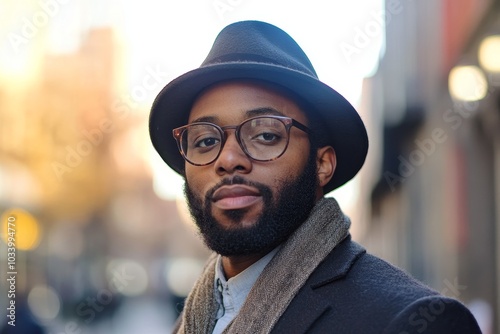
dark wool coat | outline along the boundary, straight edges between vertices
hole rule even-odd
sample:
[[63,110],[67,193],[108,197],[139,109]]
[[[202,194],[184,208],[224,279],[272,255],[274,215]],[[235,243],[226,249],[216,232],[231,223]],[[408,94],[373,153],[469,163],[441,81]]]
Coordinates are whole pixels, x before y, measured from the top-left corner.
[[466,307],[456,300],[444,297],[411,277],[399,269],[376,257],[369,254],[359,245],[347,238],[334,249],[312,274],[296,296],[273,329],[272,333],[340,333],[345,334],[394,333],[398,334],[417,333],[465,333],[470,334],[481,333],[475,319]]

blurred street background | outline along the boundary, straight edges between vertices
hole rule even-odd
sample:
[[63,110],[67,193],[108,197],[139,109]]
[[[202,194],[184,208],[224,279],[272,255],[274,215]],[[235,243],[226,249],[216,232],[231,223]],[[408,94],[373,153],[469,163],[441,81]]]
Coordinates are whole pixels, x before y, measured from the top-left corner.
[[0,0],[0,333],[95,334],[169,333],[185,298],[209,253],[197,236],[183,200],[182,179],[169,169],[153,149],[148,134],[148,113],[155,96],[171,79],[201,65],[217,33],[230,22],[248,19],[264,20],[279,26],[295,38],[309,56],[321,80],[336,89],[357,107],[369,131],[370,148],[366,164],[356,178],[331,194],[351,218],[353,238],[375,254],[400,267],[443,294],[460,300],[472,310],[485,334],[500,333],[500,0],[314,0],[310,1],[218,0],[165,1],[71,0]]

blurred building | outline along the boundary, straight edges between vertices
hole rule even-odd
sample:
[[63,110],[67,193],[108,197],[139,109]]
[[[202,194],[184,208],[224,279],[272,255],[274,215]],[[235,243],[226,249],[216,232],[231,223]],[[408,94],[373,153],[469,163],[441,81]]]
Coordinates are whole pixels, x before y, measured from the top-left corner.
[[[175,318],[172,305],[184,295],[197,274],[197,259],[203,260],[207,253],[186,222],[187,212],[182,201],[160,199],[154,192],[149,161],[151,148],[147,128],[147,119],[150,105],[144,96],[158,92],[164,83],[158,80],[154,64],[138,70],[138,81],[126,86],[123,47],[115,29],[107,24],[85,24],[83,13],[92,5],[82,1],[69,4],[56,1],[26,1],[2,3],[0,86],[0,265],[4,274],[6,269],[7,219],[11,216],[16,218],[16,298],[19,316],[30,313],[34,320],[51,332],[61,332],[67,326],[85,333],[116,332],[125,333],[130,331],[108,327],[103,330],[98,329],[104,321],[112,321],[114,317],[131,318],[130,314],[149,308],[137,300],[149,295],[149,303],[157,302],[156,310],[163,313],[161,326],[167,329]],[[0,308],[6,309],[8,287],[4,279],[0,284]],[[181,278],[170,273],[180,260],[186,272]],[[62,48],[65,42],[71,44],[71,48]],[[0,329],[6,319],[3,311]],[[107,5],[102,4],[100,16]]]
[[[363,106],[370,111],[370,138],[382,138],[373,140],[367,163],[372,166],[374,173],[363,175],[365,192],[371,193],[371,208],[362,242],[372,251],[403,268],[444,294],[461,300],[473,310],[486,334],[500,331],[500,195],[500,2],[491,0],[441,0],[405,1],[387,0],[385,12],[386,28],[386,45],[377,73],[365,82]],[[487,48],[483,44],[490,36]]]

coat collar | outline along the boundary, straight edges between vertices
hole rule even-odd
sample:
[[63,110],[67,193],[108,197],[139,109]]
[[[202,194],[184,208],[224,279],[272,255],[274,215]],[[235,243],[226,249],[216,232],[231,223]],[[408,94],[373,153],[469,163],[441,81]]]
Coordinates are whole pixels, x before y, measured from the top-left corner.
[[358,258],[366,252],[364,248],[351,240],[351,236],[349,235],[338,245],[311,276],[308,282],[310,286],[313,290],[322,286],[333,282],[346,276],[349,271]]

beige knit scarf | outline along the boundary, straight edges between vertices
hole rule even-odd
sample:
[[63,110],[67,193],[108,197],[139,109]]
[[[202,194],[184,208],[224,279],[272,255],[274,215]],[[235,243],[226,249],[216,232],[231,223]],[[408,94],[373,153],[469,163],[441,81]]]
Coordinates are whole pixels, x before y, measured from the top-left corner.
[[[266,267],[255,283],[239,313],[223,332],[228,334],[259,333],[269,333],[294,297],[313,271],[332,250],[339,243],[348,235],[350,221],[341,211],[336,201],[332,198],[323,198],[316,204],[308,218],[283,245]],[[183,334],[191,334],[212,333],[216,320],[217,304],[214,297],[214,282],[216,255],[212,255],[209,259],[202,274],[187,298],[181,320],[174,333]]]

